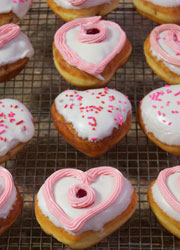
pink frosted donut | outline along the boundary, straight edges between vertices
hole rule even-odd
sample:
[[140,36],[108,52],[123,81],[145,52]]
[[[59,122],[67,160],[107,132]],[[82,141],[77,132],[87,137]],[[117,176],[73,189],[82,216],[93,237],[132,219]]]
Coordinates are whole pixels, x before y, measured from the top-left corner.
[[43,230],[47,233],[54,236],[57,240],[61,241],[71,247],[77,249],[83,249],[93,245],[108,235],[122,225],[132,215],[136,208],[137,202],[137,196],[136,192],[129,181],[116,169],[111,167],[97,167],[84,172],[74,169],[65,169],[59,170],[54,173],[48,178],[40,189],[36,197],[35,208],[36,217]]
[[9,80],[19,74],[21,70],[25,67],[30,58],[34,55],[34,51],[30,42],[27,36],[21,32],[21,30],[19,26],[15,24],[5,24],[7,25],[0,26],[0,82],[3,82]]
[[164,24],[154,28],[146,40],[144,44],[144,50],[147,62],[154,72],[165,81],[169,83],[170,84],[180,84],[180,26],[173,24]]
[[0,234],[1,234],[11,226],[15,221],[19,215],[21,211],[22,207],[22,200],[21,196],[16,187],[14,184],[13,179],[9,171],[4,168],[0,166]]
[[179,197],[180,187],[180,166],[176,166],[176,167],[169,168],[162,170],[159,174],[157,178],[150,186],[148,190],[148,199],[151,207],[154,213],[161,224],[169,231],[173,234],[180,238],[180,201]]
[[100,87],[106,85],[106,83],[110,81],[117,69],[125,64],[131,52],[131,45],[127,38],[125,33],[118,24],[108,21],[100,20],[101,17],[94,17],[77,19],[62,26],[56,33],[54,38],[53,51],[55,65],[60,74],[69,82],[74,85],[80,87],[85,88]]

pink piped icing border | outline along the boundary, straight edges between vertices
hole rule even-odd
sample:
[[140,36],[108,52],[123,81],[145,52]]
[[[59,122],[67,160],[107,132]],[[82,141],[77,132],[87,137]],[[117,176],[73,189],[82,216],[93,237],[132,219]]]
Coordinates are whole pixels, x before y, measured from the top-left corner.
[[168,54],[167,52],[162,49],[158,42],[160,33],[167,30],[166,36],[165,39],[166,44],[178,55],[180,56],[180,30],[180,26],[173,24],[163,24],[153,29],[153,30],[150,35],[150,43],[153,50],[158,53],[159,56],[167,62],[173,64],[177,66],[180,66],[180,57],[177,59]]
[[76,6],[81,5],[87,1],[88,0],[68,0],[72,5]]
[[180,213],[180,203],[174,196],[170,191],[167,185],[167,178],[171,175],[175,173],[180,173],[180,166],[176,166],[174,167],[165,169],[160,172],[158,177],[157,180],[158,187],[163,197],[170,206],[179,213]]
[[[81,229],[85,222],[94,216],[107,208],[113,204],[117,199],[121,193],[122,187],[124,182],[124,178],[122,174],[118,170],[111,167],[97,167],[99,168],[94,168],[84,172],[80,170],[72,169],[67,169],[59,170],[52,174],[45,182],[43,188],[43,193],[45,200],[47,206],[50,212],[63,224],[65,228],[73,232],[75,232]],[[89,210],[85,212],[77,218],[73,220],[59,207],[55,201],[54,194],[54,187],[56,183],[61,179],[65,177],[73,177],[77,179],[81,180],[82,184],[88,186],[92,183],[96,181],[96,179],[101,175],[109,175],[113,177],[115,181],[114,190],[108,199],[94,207],[90,207],[92,203],[89,201]],[[85,196],[87,197],[87,204],[89,199],[89,196]],[[85,190],[88,192],[88,189]],[[68,201],[71,202],[71,200]]]
[[[105,21],[99,20],[102,18],[98,16],[95,17],[83,18],[82,18],[74,20],[63,25],[56,33],[54,39],[56,48],[57,48],[62,55],[65,60],[66,61],[71,65],[76,67],[92,75],[97,75],[103,72],[106,66],[122,49],[126,41],[126,36],[125,32],[121,29],[119,25],[113,22],[109,21]],[[93,25],[95,25],[96,26],[97,24],[102,27],[103,30],[105,26],[113,26],[117,28],[117,32],[119,31],[121,35],[120,41],[119,42],[112,52],[102,61],[98,64],[97,65],[90,63],[87,62],[83,60],[72,50],[67,46],[66,41],[66,32],[71,29],[77,26],[86,25],[90,25],[92,29]],[[99,42],[103,41],[101,39]],[[106,38],[105,36],[104,39]]]
[[15,24],[7,24],[0,27],[0,48],[2,48],[6,43],[10,41],[16,37],[20,34],[21,30],[19,26]]
[[11,174],[7,170],[2,167],[0,167],[0,176],[3,178],[5,185],[3,192],[0,195],[0,209],[4,206],[10,197],[12,193],[14,185],[13,180]]

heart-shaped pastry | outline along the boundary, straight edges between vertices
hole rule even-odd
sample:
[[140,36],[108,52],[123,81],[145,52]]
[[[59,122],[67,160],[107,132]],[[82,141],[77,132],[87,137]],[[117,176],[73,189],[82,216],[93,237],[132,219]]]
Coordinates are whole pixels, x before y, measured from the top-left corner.
[[21,32],[21,30],[19,26],[15,24],[7,24],[0,27],[0,82],[3,82],[9,80],[17,75],[25,66],[34,53],[34,51],[30,42],[27,36]]
[[119,25],[113,22],[109,21],[100,20],[100,17],[93,17],[89,18],[83,18],[75,20],[64,25],[55,33],[53,49],[54,59],[56,67],[62,76],[69,82],[74,85],[84,88],[88,88],[104,86],[113,76],[117,68],[123,66],[127,60],[131,52],[131,46],[124,32]]
[[157,218],[164,227],[173,234],[180,238],[180,195],[179,197],[180,189],[180,166],[165,169],[160,172],[156,181],[152,182],[148,190],[148,199],[151,207],[153,211]]
[[68,0],[47,0],[47,2],[49,6],[56,15],[68,22],[76,19],[81,18],[99,15],[99,16],[103,16],[108,14],[118,6],[119,0]]
[[32,1],[33,0],[4,0],[6,1],[1,0],[0,3],[0,25],[2,25],[10,23],[17,23],[24,17],[31,5]]
[[166,151],[173,154],[180,156],[180,129],[179,131],[180,118],[179,113],[180,115],[180,85],[176,85],[172,86],[166,85],[165,87],[159,88],[154,90],[149,93],[143,98],[139,107],[138,113],[139,123],[143,131],[148,137],[151,140],[161,148]]
[[144,44],[144,50],[147,62],[154,72],[164,80],[170,84],[180,84],[180,26],[173,24],[165,24],[157,27],[153,29],[153,30],[146,40]]
[[135,190],[130,183],[118,170],[111,167],[100,167],[91,169],[86,172],[74,169],[66,169],[58,170],[47,179],[37,195],[35,209],[37,219],[43,230],[49,234],[53,234],[54,237],[74,248],[79,248],[84,249],[94,244],[112,232],[125,222],[134,212],[137,204],[137,198]]
[[23,149],[26,144],[30,141],[34,134],[34,128],[33,119],[31,114],[29,110],[20,102],[16,100],[10,99],[1,99],[0,102],[0,161],[1,163],[6,161],[10,158],[17,154],[19,151]]
[[13,224],[20,213],[22,208],[22,199],[19,193],[14,184],[13,179],[9,171],[2,167],[0,167],[0,234],[1,234],[6,230]]
[[127,97],[118,91],[106,88],[82,91],[67,90],[63,92],[56,98],[51,111],[54,123],[57,129],[64,138],[67,141],[83,153],[91,157],[96,157],[101,155],[107,151],[124,137],[127,133],[130,127],[132,114],[131,105]]

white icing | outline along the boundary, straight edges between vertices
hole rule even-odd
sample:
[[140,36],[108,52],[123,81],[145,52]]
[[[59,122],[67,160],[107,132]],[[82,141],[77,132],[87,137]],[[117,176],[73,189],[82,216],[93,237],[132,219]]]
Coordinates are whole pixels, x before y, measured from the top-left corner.
[[0,0],[0,13],[8,13],[12,11],[14,13],[21,19],[27,12],[30,7],[32,0],[26,0],[22,1],[16,0]]
[[[166,214],[172,218],[177,221],[180,221],[180,214],[169,205],[164,198],[161,193],[159,189],[156,181],[154,185],[152,187],[152,192],[153,198],[154,200],[157,204]],[[175,173],[171,175],[170,175],[167,180],[167,185],[169,189],[176,199],[180,202],[180,195],[179,197],[180,189],[180,183],[178,183],[178,177],[180,177],[180,173]]]
[[[88,208],[83,208],[79,209],[71,207],[67,200],[67,192],[69,188],[80,182],[76,179],[69,177],[64,178],[57,182],[54,189],[54,193],[55,199],[57,203],[65,212],[70,218],[74,219],[96,205],[101,203],[107,199],[112,192],[114,185],[114,181],[113,177],[103,175],[97,178],[96,182],[92,183],[91,186],[95,192],[95,203]],[[103,225],[108,222],[112,220],[123,212],[128,206],[132,200],[133,188],[130,182],[124,177],[124,184],[122,188],[122,191],[119,198],[109,207],[100,213],[96,215],[86,222],[80,230],[76,232],[77,235],[85,231],[91,230],[95,231],[102,230],[103,234]],[[43,186],[42,186],[39,191],[37,195],[38,205],[44,215],[48,217],[51,222],[58,227],[62,227],[69,232],[61,223],[61,222],[56,219],[49,211],[46,205],[42,190]],[[71,232],[70,232],[70,233],[75,234]]]
[[[72,123],[73,127],[77,132],[79,137],[84,139],[88,138],[88,140],[92,141],[92,138],[96,137],[97,139],[96,141],[103,139],[103,138],[111,135],[114,128],[119,128],[119,119],[118,114],[120,114],[122,118],[122,123],[126,122],[127,115],[130,110],[131,113],[131,105],[129,101],[126,96],[119,92],[114,90],[108,89],[106,95],[101,97],[98,93],[104,94],[105,89],[94,89],[96,90],[79,91],[75,94],[73,90],[64,91],[55,99],[55,103],[57,111],[63,116],[66,121]],[[94,117],[96,121],[96,126],[89,125],[89,122],[94,123],[93,119],[88,119],[88,117]],[[100,112],[96,108],[92,108],[92,105],[96,107],[104,107]],[[113,95],[115,99],[111,101],[108,99]],[[78,99],[80,95],[83,99],[79,100]],[[100,99],[95,97],[100,96]],[[113,111],[108,113],[108,110]],[[109,105],[112,106],[114,107],[109,107]]]
[[152,3],[155,5],[167,7],[173,7],[180,6],[180,0],[144,0]]
[[[157,41],[162,49],[166,52],[171,56],[175,58],[180,60],[180,55],[176,55],[176,53],[172,48],[168,46],[166,42],[163,38],[167,37],[166,36],[167,31],[165,31],[161,32],[158,36],[160,39],[157,40]],[[178,66],[176,66],[165,61],[163,59],[157,52],[152,49],[152,46],[150,49],[152,53],[153,56],[157,56],[156,57],[159,62],[160,60],[166,65],[169,70],[179,75],[180,75],[180,67]]]
[[111,0],[88,0],[82,4],[77,6],[73,5],[67,0],[54,0],[54,1],[58,6],[68,9],[79,9],[88,8],[96,6],[107,3],[111,3],[113,1]]
[[67,46],[73,51],[83,60],[89,63],[96,64],[97,64],[104,60],[114,49],[118,45],[121,38],[121,35],[119,31],[115,26],[105,25],[105,27],[107,30],[107,38],[103,41],[99,43],[84,43],[80,42],[77,38],[77,35],[80,29],[80,27],[78,26],[67,31],[66,36],[66,38]]
[[[34,128],[33,119],[31,114],[29,110],[20,102],[16,100],[10,99],[4,99],[0,100],[0,136],[2,140],[0,140],[0,156],[4,156],[5,155],[13,148],[18,144],[21,142],[24,143],[28,141],[33,137],[34,133]],[[12,112],[16,114],[12,118],[7,115]],[[16,125],[16,123],[20,121],[23,120],[22,124]],[[10,105],[14,106],[18,105],[18,108],[11,108]],[[15,119],[15,121],[10,122],[11,119]],[[6,115],[6,119],[5,120],[4,115]],[[3,129],[4,130],[6,131],[2,133]],[[5,137],[7,141],[4,141]],[[24,128],[25,125],[25,130]]]
[[0,66],[10,64],[15,62],[26,57],[29,58],[33,57],[34,51],[30,42],[27,36],[21,32],[18,36],[8,42],[2,47],[0,49]]
[[[173,85],[175,86],[164,87],[151,91],[148,95],[143,98],[141,106],[141,113],[143,122],[145,126],[146,131],[152,133],[160,141],[166,144],[171,145],[180,145],[180,131],[179,127],[180,121],[180,104],[179,106],[180,99],[180,95],[175,96],[180,90],[180,85]],[[157,95],[157,92],[161,92],[164,93],[157,98],[161,101],[151,99],[152,95]],[[172,113],[176,111],[179,113]],[[167,103],[169,100],[169,106]],[[152,106],[154,104],[156,108]]]
[[[16,197],[17,193],[15,186],[13,184],[13,190],[9,198],[2,208],[0,208],[0,218],[6,219],[15,202],[16,201]],[[3,178],[0,175],[0,197],[1,195],[4,190],[5,186]]]

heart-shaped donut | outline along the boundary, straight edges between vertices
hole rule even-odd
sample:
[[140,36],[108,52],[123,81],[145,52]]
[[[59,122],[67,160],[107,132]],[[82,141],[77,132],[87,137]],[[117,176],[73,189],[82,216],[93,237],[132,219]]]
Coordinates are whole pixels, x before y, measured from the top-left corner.
[[104,153],[118,142],[122,138],[123,138],[130,128],[131,122],[131,105],[127,97],[118,91],[106,88],[82,91],[67,90],[63,92],[56,98],[54,103],[52,106],[52,118],[57,129],[66,140],[79,150],[88,155],[93,157],[98,156]]
[[[48,210],[53,214],[56,219],[60,221],[66,229],[75,232],[79,230],[83,227],[84,223],[94,216],[112,205],[117,199],[120,196],[124,179],[121,173],[115,169],[108,167],[91,169],[84,173],[84,172],[77,170],[70,169],[60,170],[51,175],[46,181],[43,187],[43,193]],[[82,198],[85,197],[86,201],[86,207],[90,209],[88,209],[74,220],[67,215],[61,207],[56,203],[54,195],[54,187],[58,181],[67,177],[72,177],[80,180],[80,185],[79,183],[78,189],[74,194],[74,198],[76,198],[77,207],[82,208],[85,206],[81,204],[81,196],[80,199],[76,196],[79,190],[84,190],[85,194]],[[92,200],[90,198],[92,192],[90,184],[96,182],[97,178],[102,175],[106,175],[111,176],[114,180],[114,187],[112,192],[108,198],[104,201],[100,203],[95,206],[91,205],[95,202],[96,197],[94,191],[93,194],[94,194]],[[73,208],[74,204],[73,205],[72,200],[67,194],[67,199]],[[88,186],[84,189],[84,183]],[[69,190],[67,192],[69,195]],[[84,203],[84,198],[83,201]]]
[[[113,22],[108,21],[100,20],[101,17],[91,17],[89,18],[84,18],[72,21],[64,25],[56,32],[55,37],[55,45],[65,60],[71,65],[90,74],[95,76],[103,72],[106,66],[122,49],[125,44],[126,40],[126,36],[124,32],[119,25]],[[97,23],[99,28],[99,32],[94,34],[94,37],[100,36],[102,39],[96,40],[93,43],[88,41],[88,39],[85,41],[81,39],[82,35],[82,31],[84,36],[88,37],[88,30],[97,29]],[[101,35],[101,31],[106,29],[105,35],[102,37]],[[85,27],[82,29],[79,27]],[[92,34],[89,36],[92,37]]]
[[136,192],[129,181],[115,168],[105,166],[91,169],[85,172],[75,169],[62,169],[55,172],[48,178],[40,189],[36,197],[35,204],[35,211],[36,217],[43,230],[48,234],[53,235],[57,240],[61,241],[71,247],[77,249],[84,249],[93,245],[117,229],[128,220],[136,209],[137,201],[137,196]]

